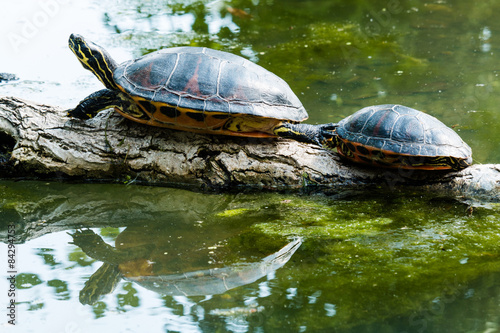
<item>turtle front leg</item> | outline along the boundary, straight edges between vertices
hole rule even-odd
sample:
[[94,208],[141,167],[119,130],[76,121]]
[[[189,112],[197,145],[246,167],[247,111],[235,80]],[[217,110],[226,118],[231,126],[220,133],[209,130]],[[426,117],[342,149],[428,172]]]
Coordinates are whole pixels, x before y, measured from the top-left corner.
[[82,119],[88,119],[94,117],[98,113],[103,110],[112,107],[116,107],[122,110],[123,104],[123,100],[119,97],[119,92],[112,90],[107,89],[103,89],[93,93],[84,99],[73,109],[67,110],[67,116]]
[[334,123],[317,125],[301,124],[295,124],[284,122],[274,128],[274,133],[278,136],[295,140],[300,142],[314,144],[322,147],[325,145],[329,146],[328,142],[332,140],[335,136],[335,128],[338,126]]

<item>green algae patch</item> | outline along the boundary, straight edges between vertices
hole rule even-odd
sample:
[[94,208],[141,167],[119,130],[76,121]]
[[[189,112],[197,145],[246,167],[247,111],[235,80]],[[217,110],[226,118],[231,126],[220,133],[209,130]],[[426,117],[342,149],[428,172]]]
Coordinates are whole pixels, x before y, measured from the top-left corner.
[[[297,263],[286,272],[296,279],[285,288],[300,286],[304,294],[296,297],[307,299],[312,295],[321,291],[316,304],[335,299],[336,316],[319,318],[307,327],[343,327],[349,323],[365,324],[371,321],[400,316],[411,318],[416,313],[424,308],[438,305],[442,307],[462,296],[475,280],[489,273],[500,271],[500,213],[485,209],[475,209],[473,216],[467,216],[467,206],[453,201],[437,201],[431,198],[401,197],[349,201],[338,201],[323,199],[295,201],[302,209],[295,209],[292,204],[286,207],[281,219],[254,224],[251,228],[254,238],[260,233],[270,240],[274,237],[303,237],[304,243],[293,259]],[[305,305],[292,320],[297,322],[297,326],[310,315]]]
[[218,217],[223,217],[221,218],[228,217],[233,217],[237,216],[242,215],[249,211],[249,209],[245,208],[239,208],[237,209],[229,209],[224,211],[217,214],[215,215]]

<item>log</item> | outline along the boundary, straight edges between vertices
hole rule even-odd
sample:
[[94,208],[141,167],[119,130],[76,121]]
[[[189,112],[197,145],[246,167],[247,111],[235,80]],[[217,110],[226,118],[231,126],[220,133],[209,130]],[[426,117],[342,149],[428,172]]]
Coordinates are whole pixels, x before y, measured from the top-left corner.
[[67,118],[64,110],[57,107],[39,104],[11,97],[0,97],[0,171],[3,178],[50,178],[89,181],[119,182],[182,187],[199,190],[252,190],[321,192],[331,194],[351,193],[355,190],[422,190],[441,196],[453,197],[476,203],[500,203],[500,165],[474,165],[459,172],[437,172],[381,169],[353,165],[343,160],[334,152],[315,146],[284,139],[259,139],[209,135],[185,132],[147,126],[127,120],[111,110],[104,111],[94,118],[86,121]]

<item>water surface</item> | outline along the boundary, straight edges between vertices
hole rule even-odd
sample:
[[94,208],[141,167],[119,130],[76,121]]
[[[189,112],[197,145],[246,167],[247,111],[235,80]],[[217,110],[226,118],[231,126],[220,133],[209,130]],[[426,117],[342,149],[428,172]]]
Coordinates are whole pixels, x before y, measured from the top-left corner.
[[[6,243],[8,223],[16,224],[18,276],[18,326],[8,326],[5,314],[0,317],[2,330],[27,332],[56,331],[181,332],[497,332],[500,322],[498,206],[472,208],[457,201],[410,193],[370,193],[336,197],[277,194],[203,194],[177,189],[143,187],[131,185],[76,184],[2,181],[0,185],[0,238]],[[473,148],[475,163],[500,163],[498,58],[500,23],[495,14],[500,10],[500,1],[342,1],[143,1],[133,0],[84,2],[54,0],[5,4],[0,21],[0,72],[14,72],[21,80],[0,84],[0,93],[69,108],[90,93],[102,88],[100,82],[81,66],[67,47],[69,33],[79,33],[106,47],[119,62],[167,47],[186,45],[205,46],[241,55],[283,77],[302,101],[310,116],[309,123],[335,122],[365,106],[395,102],[425,111],[453,127]],[[232,273],[261,261],[296,238],[303,242],[286,263],[252,282],[244,283],[249,275],[239,274],[241,285],[221,293],[191,296],[197,284],[174,296],[152,291],[131,277],[140,273],[166,277],[193,272],[203,278],[207,269],[230,267]],[[104,264],[91,256],[119,261],[112,267],[124,276],[116,280],[116,288],[91,305],[83,303],[79,293]],[[113,254],[85,253],[70,236],[78,230],[92,230]],[[2,276],[7,276],[7,244],[0,243]],[[6,279],[0,279],[0,294],[8,290]],[[114,281],[103,276],[98,282]]]

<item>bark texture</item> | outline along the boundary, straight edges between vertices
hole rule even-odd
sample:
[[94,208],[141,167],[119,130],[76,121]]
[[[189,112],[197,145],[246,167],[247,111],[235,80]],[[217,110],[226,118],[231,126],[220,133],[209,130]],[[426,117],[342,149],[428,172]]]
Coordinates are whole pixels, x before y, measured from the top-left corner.
[[67,118],[63,109],[9,97],[0,98],[0,167],[3,177],[57,178],[85,180],[140,182],[155,185],[171,185],[206,190],[264,189],[269,190],[301,190],[339,193],[348,190],[365,190],[369,186],[386,187],[390,189],[419,189],[428,190],[438,194],[483,202],[500,202],[500,165],[474,165],[460,172],[419,172],[403,170],[389,170],[361,167],[347,163],[339,158],[335,153],[315,146],[282,139],[257,139],[207,135],[177,131],[141,125],[127,120],[110,110],[102,112],[95,118],[85,121]]

